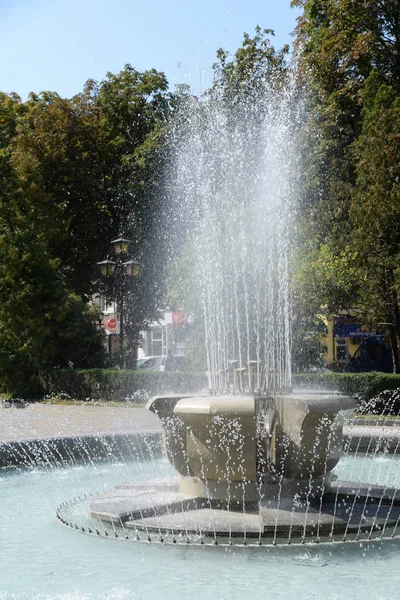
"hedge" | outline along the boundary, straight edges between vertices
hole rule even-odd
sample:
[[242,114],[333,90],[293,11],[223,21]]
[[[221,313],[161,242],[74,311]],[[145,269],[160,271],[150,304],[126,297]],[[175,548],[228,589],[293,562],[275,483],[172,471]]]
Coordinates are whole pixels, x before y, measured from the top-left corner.
[[143,402],[148,396],[171,393],[197,393],[208,385],[204,374],[180,372],[159,372],[105,369],[76,370],[72,369],[59,369],[47,374],[43,379],[43,385],[46,395],[65,394],[77,400],[95,400],[118,401],[129,400]]
[[[148,396],[171,393],[196,393],[208,387],[205,374],[182,372],[159,372],[105,369],[81,370],[68,369],[64,370],[53,370],[43,378],[43,384],[46,395],[65,394],[77,400],[97,400],[116,401],[131,400],[139,402],[145,401]],[[309,388],[325,390],[335,390],[357,398],[361,412],[380,414],[400,414],[400,375],[388,374],[379,372],[357,373],[338,373],[327,371],[320,372],[293,374],[292,381],[294,388]]]
[[400,375],[377,372],[355,373],[339,373],[324,371],[325,372],[306,373],[294,374],[292,378],[293,387],[304,388],[314,388],[328,390],[335,390],[357,398],[360,404],[360,411],[378,414],[400,414]]

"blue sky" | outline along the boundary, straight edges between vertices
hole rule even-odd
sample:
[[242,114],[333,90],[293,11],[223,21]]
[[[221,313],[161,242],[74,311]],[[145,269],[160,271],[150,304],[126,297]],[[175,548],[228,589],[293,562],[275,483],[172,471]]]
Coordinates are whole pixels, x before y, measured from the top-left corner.
[[85,81],[90,78],[101,81],[108,71],[117,73],[127,62],[140,71],[152,68],[165,72],[172,88],[178,83],[190,84],[194,93],[198,95],[211,84],[211,65],[215,60],[216,50],[221,47],[233,52],[240,46],[244,31],[252,35],[257,24],[264,28],[274,29],[276,33],[274,45],[278,48],[292,40],[290,34],[294,29],[299,11],[290,8],[290,0],[140,0],[28,0],[0,0],[0,54],[3,58],[0,70],[0,90],[7,93],[15,91],[25,100],[30,91],[52,90],[63,96],[70,97],[81,90]]

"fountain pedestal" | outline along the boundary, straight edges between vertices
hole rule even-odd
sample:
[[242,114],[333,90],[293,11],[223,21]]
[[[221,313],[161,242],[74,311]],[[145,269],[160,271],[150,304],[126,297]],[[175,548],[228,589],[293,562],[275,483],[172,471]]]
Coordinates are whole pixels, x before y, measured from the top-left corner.
[[300,498],[306,495],[314,499],[329,490],[330,474],[341,456],[343,413],[355,407],[355,401],[349,397],[332,394],[294,395],[255,399],[250,396],[210,396],[169,399],[161,402],[156,397],[147,407],[159,415],[164,425],[166,451],[172,463],[181,475],[181,493],[227,502],[257,502],[262,498],[271,500],[279,496],[292,499],[294,494]]

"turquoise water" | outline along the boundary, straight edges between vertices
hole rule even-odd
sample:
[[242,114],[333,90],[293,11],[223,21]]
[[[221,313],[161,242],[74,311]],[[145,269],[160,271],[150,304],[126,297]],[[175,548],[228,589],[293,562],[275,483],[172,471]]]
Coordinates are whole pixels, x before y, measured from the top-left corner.
[[[107,489],[120,482],[164,477],[170,473],[170,466],[162,461],[147,463],[120,463],[26,471],[0,474],[1,527],[0,542],[0,600],[94,600],[150,599],[231,600],[285,599],[308,600],[316,597],[325,600],[362,599],[389,600],[400,599],[400,543],[395,541],[360,545],[356,544],[252,549],[181,546],[144,545],[83,535],[60,525],[55,517],[55,508],[63,501],[81,493]],[[380,457],[357,471],[358,478],[366,473],[379,484],[398,473],[398,461],[390,457]],[[340,465],[339,471],[343,476],[360,465],[351,457]]]

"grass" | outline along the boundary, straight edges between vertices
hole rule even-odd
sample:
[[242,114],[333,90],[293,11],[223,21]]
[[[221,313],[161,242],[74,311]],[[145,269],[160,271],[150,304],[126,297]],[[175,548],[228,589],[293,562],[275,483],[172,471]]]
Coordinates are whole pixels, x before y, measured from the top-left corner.
[[63,396],[54,396],[45,399],[42,403],[46,405],[67,406],[86,406],[90,407],[125,408],[142,408],[146,405],[143,403],[137,403],[128,401],[114,402],[116,401],[93,400],[87,400],[83,401],[70,398],[67,398]]
[[370,420],[393,421],[400,421],[400,415],[393,415],[387,414],[387,413],[382,415],[374,413],[353,413],[349,415],[350,420],[351,419],[355,419],[353,418],[360,419]]

